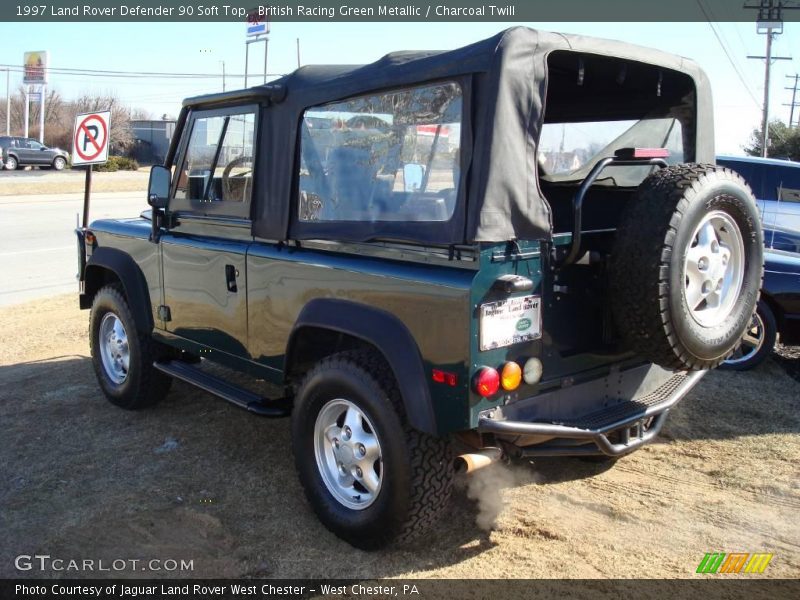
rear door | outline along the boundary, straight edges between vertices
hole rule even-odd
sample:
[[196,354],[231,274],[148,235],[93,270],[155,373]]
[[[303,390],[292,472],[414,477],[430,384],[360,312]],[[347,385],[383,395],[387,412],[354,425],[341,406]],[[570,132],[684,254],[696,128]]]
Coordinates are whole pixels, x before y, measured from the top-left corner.
[[239,107],[193,113],[187,125],[188,131],[177,165],[169,207],[169,228],[161,239],[165,305],[168,309],[167,331],[197,343],[209,351],[244,357],[247,353],[247,289],[246,254],[252,240],[250,216],[254,149],[258,108],[254,106]]
[[33,160],[32,150],[30,146],[30,138],[17,137],[16,140],[16,152],[18,159],[19,165],[28,165],[35,164]]

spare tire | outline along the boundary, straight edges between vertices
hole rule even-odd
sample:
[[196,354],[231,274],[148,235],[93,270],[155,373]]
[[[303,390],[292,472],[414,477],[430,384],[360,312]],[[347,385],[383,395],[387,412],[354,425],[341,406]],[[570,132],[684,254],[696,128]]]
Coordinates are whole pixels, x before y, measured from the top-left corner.
[[699,370],[717,367],[732,353],[745,331],[755,310],[763,273],[763,237],[757,205],[749,188],[742,178],[731,170],[705,164],[682,164],[662,169],[644,180],[621,217],[609,266],[611,309],[618,332],[632,349],[649,361],[671,370]]

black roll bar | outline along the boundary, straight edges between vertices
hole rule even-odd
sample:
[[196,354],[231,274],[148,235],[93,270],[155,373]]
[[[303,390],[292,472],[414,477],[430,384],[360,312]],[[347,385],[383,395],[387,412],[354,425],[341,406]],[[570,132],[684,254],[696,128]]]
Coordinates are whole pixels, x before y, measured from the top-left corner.
[[603,158],[597,162],[580,186],[573,199],[572,205],[573,213],[573,222],[571,243],[568,251],[561,259],[556,252],[554,256],[555,267],[559,269],[572,264],[579,258],[581,245],[582,215],[582,207],[586,193],[598,178],[601,172],[608,166],[643,166],[652,165],[664,168],[669,165],[663,157],[650,157],[636,158],[632,149],[623,149],[618,151],[616,156]]

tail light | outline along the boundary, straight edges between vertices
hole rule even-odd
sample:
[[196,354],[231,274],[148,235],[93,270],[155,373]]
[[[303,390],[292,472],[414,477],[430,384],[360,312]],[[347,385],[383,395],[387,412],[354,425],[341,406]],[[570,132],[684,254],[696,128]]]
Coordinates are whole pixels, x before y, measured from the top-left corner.
[[500,376],[497,370],[490,367],[483,367],[476,373],[474,386],[477,393],[483,397],[489,397],[493,395],[499,390],[500,384]]

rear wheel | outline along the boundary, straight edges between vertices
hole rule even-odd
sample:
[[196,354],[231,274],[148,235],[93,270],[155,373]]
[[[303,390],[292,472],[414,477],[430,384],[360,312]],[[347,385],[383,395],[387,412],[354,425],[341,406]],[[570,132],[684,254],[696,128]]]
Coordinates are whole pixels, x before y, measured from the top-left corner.
[[752,369],[762,363],[773,350],[777,339],[777,326],[775,317],[768,304],[760,300],[756,311],[739,345],[728,359],[720,366],[724,369],[741,371]]
[[354,351],[337,354],[323,360],[307,374],[297,394],[292,416],[292,444],[298,473],[307,497],[318,517],[332,532],[354,546],[363,549],[376,549],[391,543],[412,540],[436,521],[450,497],[453,473],[453,462],[447,441],[414,430],[407,423],[398,389],[390,368],[373,352]]
[[171,385],[171,378],[154,368],[153,363],[168,351],[151,339],[150,335],[139,331],[120,287],[115,284],[101,288],[94,298],[90,319],[90,343],[93,366],[101,389],[110,402],[125,409],[138,409],[154,404],[166,395]]
[[5,168],[8,170],[16,170],[19,166],[19,164],[16,158],[12,156],[9,156],[6,161],[5,164]]
[[740,176],[729,170],[709,165],[686,164],[666,168],[646,178],[626,209],[617,232],[610,269],[612,309],[618,330],[633,349],[648,360],[668,369],[697,370],[717,367],[734,350],[748,325],[755,309],[763,271],[763,239],[758,211],[750,190]]

